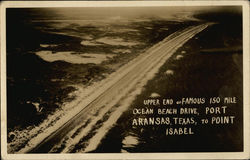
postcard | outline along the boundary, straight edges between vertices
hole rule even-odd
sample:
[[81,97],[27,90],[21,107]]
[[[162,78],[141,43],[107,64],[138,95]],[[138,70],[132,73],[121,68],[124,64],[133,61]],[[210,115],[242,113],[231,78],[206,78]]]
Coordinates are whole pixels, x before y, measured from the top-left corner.
[[1,3],[1,152],[2,159],[165,159],[249,159],[249,97],[250,93],[249,84],[250,63],[249,54],[249,3],[244,1],[108,1],[20,1]]

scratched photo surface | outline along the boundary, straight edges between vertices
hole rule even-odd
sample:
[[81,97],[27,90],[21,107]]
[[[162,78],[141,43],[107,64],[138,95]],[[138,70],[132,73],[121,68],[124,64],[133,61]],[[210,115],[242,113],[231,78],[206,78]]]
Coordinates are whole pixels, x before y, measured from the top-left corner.
[[114,7],[44,8],[6,8],[7,80],[7,153],[107,153],[198,152],[238,152],[243,151],[243,75],[242,26],[242,6],[169,6],[165,7]]

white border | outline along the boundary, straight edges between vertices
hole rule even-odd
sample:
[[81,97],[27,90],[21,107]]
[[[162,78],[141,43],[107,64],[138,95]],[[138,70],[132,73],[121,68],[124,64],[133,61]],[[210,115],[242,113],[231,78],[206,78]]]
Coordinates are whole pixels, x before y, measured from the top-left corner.
[[[249,46],[249,2],[247,1],[56,1],[7,1],[1,3],[1,73],[1,158],[6,159],[13,159],[17,160],[22,159],[32,159],[36,160],[41,159],[250,159],[250,146],[249,148],[250,141],[249,137],[250,121],[249,115],[250,109],[250,103],[249,99],[250,91],[249,85],[250,79],[250,69]],[[221,152],[191,153],[124,153],[110,154],[106,153],[90,154],[7,154],[7,140],[6,113],[6,39],[5,16],[5,9],[9,7],[20,8],[20,7],[24,8],[33,7],[33,8],[40,7],[125,7],[134,6],[132,7],[141,6],[139,7],[148,6],[233,6],[238,5],[242,6],[243,12],[243,67],[244,65],[243,72],[243,89],[244,94],[243,98],[244,102],[244,108],[243,112],[244,116],[244,152]]]

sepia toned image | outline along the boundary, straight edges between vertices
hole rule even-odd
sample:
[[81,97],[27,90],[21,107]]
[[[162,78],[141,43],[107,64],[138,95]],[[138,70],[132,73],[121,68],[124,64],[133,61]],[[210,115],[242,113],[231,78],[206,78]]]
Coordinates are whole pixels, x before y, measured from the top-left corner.
[[244,62],[249,53],[244,51],[243,45],[244,31],[243,5],[196,5],[120,6],[85,6],[13,7],[5,7],[6,47],[5,62],[6,72],[5,77],[6,87],[1,86],[1,90],[6,89],[5,94],[6,105],[1,104],[1,108],[5,108],[5,126],[6,150],[8,155],[25,154],[29,155],[52,154],[94,154],[161,153],[242,153],[246,150],[244,133],[247,129],[244,125],[245,93],[249,88],[245,86],[245,78],[250,78],[245,73]]

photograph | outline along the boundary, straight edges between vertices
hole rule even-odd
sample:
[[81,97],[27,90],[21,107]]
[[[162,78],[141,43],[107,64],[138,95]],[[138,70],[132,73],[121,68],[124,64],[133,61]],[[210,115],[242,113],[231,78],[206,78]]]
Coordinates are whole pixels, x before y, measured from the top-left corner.
[[[53,156],[57,159],[68,159],[78,155],[79,159],[96,158],[122,158],[155,159],[159,155],[158,159],[179,157],[206,155],[211,158],[221,159],[234,156],[249,158],[249,60],[249,3],[243,1],[236,3],[197,2],[189,3],[163,1],[159,2],[109,2],[103,1],[67,2],[23,2],[13,3],[9,2],[1,4],[1,152],[3,159],[19,159],[23,156],[27,159],[36,159]],[[220,154],[226,154],[224,158]]]

